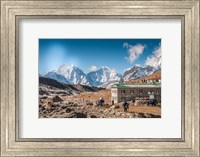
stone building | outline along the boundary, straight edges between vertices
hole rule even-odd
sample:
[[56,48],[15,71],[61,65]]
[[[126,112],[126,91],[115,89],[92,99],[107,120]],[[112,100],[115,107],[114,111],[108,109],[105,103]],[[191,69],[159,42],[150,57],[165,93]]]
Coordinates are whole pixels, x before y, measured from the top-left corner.
[[160,83],[161,83],[161,79],[153,78],[146,81],[146,82],[151,84]]
[[117,84],[111,87],[111,96],[114,101],[114,103],[119,103],[125,100],[130,101],[135,100],[137,98],[147,98],[149,97],[148,93],[150,92],[154,92],[155,96],[155,99],[159,102],[161,102],[161,84],[127,84]]

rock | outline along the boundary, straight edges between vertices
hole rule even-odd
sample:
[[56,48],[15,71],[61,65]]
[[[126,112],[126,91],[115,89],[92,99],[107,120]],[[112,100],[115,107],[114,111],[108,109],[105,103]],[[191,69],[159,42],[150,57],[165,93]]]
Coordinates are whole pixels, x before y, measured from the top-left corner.
[[62,105],[61,108],[63,109],[67,108],[67,106]]
[[73,105],[75,103],[70,101],[69,100],[68,104]]
[[147,106],[148,100],[135,100],[134,106]]
[[41,89],[39,89],[39,95],[49,95],[49,93],[48,92]]
[[101,114],[105,112],[101,110],[102,111],[99,111]]
[[105,103],[107,104],[104,104],[105,107],[109,107],[109,104]]
[[117,116],[121,116],[121,113],[120,112],[116,112],[115,115]]
[[56,95],[57,96],[53,97],[52,101],[55,102],[62,102],[63,101],[60,97]]
[[40,103],[39,104],[39,108],[42,108],[43,105]]
[[71,112],[69,113],[64,115],[64,118],[77,118],[76,115],[76,113],[75,112]]
[[82,112],[76,112],[76,118],[87,118],[87,114]]
[[120,106],[118,105],[114,105],[109,108],[114,109],[120,108]]
[[143,114],[144,118],[151,118],[153,116],[150,114],[145,113]]
[[59,107],[60,106],[60,102],[54,102],[52,106],[55,107]]
[[48,109],[52,108],[53,102],[48,100],[47,100],[43,103],[43,107],[46,109]]
[[97,116],[93,115],[89,116],[92,118],[97,118]]
[[66,113],[70,113],[71,111],[70,107],[69,109],[68,107],[65,111]]
[[43,97],[40,97],[40,99],[47,99],[49,97],[45,96],[41,96]]
[[91,102],[86,102],[86,105],[88,105],[92,106],[94,104]]

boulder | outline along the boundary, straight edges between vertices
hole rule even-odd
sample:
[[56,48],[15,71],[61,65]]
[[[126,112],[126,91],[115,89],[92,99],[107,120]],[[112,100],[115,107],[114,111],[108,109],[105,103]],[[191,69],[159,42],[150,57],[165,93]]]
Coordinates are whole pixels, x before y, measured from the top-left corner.
[[96,115],[92,115],[89,117],[93,118],[97,118],[97,116]]
[[92,106],[94,104],[91,102],[86,102],[86,105],[88,105]]
[[47,100],[43,103],[43,107],[46,109],[51,109],[52,108],[53,102],[48,100]]
[[64,100],[62,99],[58,96],[56,95],[57,96],[53,97],[52,101],[55,102],[62,102]]
[[109,108],[114,109],[120,108],[120,106],[118,105],[114,105]]
[[148,100],[135,100],[134,106],[147,106]]
[[68,107],[65,111],[66,113],[70,113],[71,111],[70,107],[69,109]]

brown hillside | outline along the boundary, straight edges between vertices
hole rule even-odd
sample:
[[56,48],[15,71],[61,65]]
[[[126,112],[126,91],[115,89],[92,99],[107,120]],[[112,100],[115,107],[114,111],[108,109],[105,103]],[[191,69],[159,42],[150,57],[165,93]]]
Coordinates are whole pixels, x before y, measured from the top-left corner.
[[75,99],[84,101],[88,100],[93,101],[99,100],[100,97],[104,99],[105,101],[105,103],[111,103],[111,90],[109,89],[105,89],[107,90],[103,90],[96,92],[84,92],[77,95],[72,96],[68,96],[64,98],[69,99],[71,98],[75,100]]

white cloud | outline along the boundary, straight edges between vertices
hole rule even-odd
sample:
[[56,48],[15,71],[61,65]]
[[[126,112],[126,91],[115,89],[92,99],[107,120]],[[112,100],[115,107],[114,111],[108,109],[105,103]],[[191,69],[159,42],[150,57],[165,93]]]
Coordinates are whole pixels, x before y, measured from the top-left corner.
[[128,57],[125,57],[125,59],[126,59],[131,63],[132,63],[137,59],[138,59],[141,54],[143,53],[145,46],[140,44],[137,44],[133,46],[128,44],[129,43],[124,43],[123,46],[124,47],[128,49]]
[[155,48],[152,55],[148,56],[145,62],[145,65],[149,65],[155,67],[156,67],[156,68],[161,66],[161,46],[160,46],[156,48]]
[[123,47],[128,48],[129,46],[129,44],[127,43],[123,43]]
[[97,69],[97,67],[93,65],[88,68],[89,72],[94,71],[98,70]]

